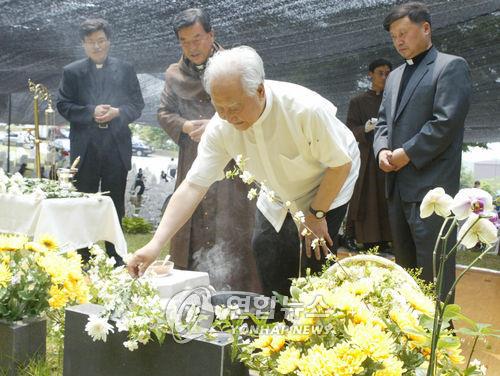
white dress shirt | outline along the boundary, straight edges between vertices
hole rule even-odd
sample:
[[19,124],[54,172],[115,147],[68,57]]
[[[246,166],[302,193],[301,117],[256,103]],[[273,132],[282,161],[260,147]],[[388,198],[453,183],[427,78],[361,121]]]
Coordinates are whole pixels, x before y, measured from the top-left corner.
[[[198,154],[186,178],[190,182],[205,187],[224,178],[223,170],[231,158],[241,155],[247,160],[245,167],[258,181],[262,182],[284,202],[291,201],[291,211],[301,210],[306,213],[318,190],[326,169],[340,166],[352,162],[351,170],[341,190],[330,206],[330,210],[347,203],[351,197],[358,174],[360,165],[359,150],[354,135],[336,116],[336,107],[330,102],[316,93],[299,85],[283,82],[266,80],[264,85],[266,98],[265,109],[259,118],[251,127],[244,131],[237,130],[232,125],[215,114],[208,124],[198,147]],[[256,205],[277,231],[281,228],[287,213],[287,209],[271,201],[261,194]]]

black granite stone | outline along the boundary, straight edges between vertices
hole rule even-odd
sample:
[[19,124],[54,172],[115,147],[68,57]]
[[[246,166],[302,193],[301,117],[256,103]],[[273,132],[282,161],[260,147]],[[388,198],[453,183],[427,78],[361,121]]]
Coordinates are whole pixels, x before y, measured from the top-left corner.
[[214,341],[209,341],[203,336],[182,344],[176,343],[171,335],[167,335],[165,342],[161,345],[153,341],[145,345],[139,345],[138,349],[132,352],[124,347],[123,343],[126,339],[126,332],[109,334],[106,342],[98,341],[94,342],[85,330],[89,315],[96,315],[103,309],[99,305],[86,304],[66,309],[66,316],[64,352],[64,376],[137,376],[141,375],[154,376],[198,376],[203,375],[210,376],[215,375],[231,376],[248,375],[248,371],[241,363],[231,363],[231,349],[232,337],[222,332]]
[[46,319],[34,319],[29,321],[12,323],[0,321],[0,375],[12,376],[16,375],[19,367],[25,365],[35,358],[44,359],[46,352]]

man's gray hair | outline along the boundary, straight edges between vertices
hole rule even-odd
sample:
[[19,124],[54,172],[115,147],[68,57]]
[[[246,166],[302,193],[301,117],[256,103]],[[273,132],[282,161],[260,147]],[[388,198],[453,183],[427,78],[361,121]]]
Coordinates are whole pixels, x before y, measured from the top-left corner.
[[240,77],[243,88],[249,96],[255,96],[257,93],[257,89],[264,81],[265,75],[263,63],[262,59],[253,48],[246,46],[241,46],[230,49],[220,50],[214,56],[210,58],[204,73],[203,82],[206,91],[209,95],[212,81],[216,80],[224,76],[228,76],[236,74]]

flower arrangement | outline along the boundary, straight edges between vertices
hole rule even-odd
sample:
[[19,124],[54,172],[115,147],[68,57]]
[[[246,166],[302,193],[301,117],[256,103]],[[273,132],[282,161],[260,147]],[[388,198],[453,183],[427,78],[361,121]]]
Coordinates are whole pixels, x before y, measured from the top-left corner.
[[57,198],[80,197],[88,195],[80,192],[63,188],[58,181],[46,179],[25,178],[20,174],[16,172],[10,178],[5,174],[4,170],[0,167],[0,194],[21,195],[27,195],[32,197],[37,200],[41,200],[47,198]]
[[17,321],[63,310],[67,305],[83,303],[87,301],[88,289],[81,268],[81,257],[75,252],[60,253],[57,244],[53,238],[47,235],[36,242],[30,241],[26,236],[1,234],[0,239],[0,319],[8,321]]
[[[425,293],[429,288],[422,289],[423,281],[416,282],[409,274],[393,262],[375,255],[359,255],[344,259],[330,267],[326,265],[323,273],[317,276],[309,275],[292,280],[291,297],[284,302],[285,321],[271,323],[263,318],[257,319],[252,315],[253,324],[249,327],[245,320],[245,315],[232,315],[238,308],[216,309],[217,319],[214,324],[217,330],[223,329],[231,331],[238,341],[238,358],[261,375],[336,376],[372,375],[377,376],[426,375],[429,365],[433,335],[435,308],[433,297]],[[465,358],[461,353],[460,340],[447,324],[440,329],[436,351],[438,359],[436,369],[440,375],[486,375],[485,368],[478,360],[465,365]],[[449,304],[444,313],[447,320],[469,320],[462,315],[458,306]]]
[[[239,358],[251,368],[264,375],[377,375],[484,375],[486,369],[477,361],[471,361],[474,347],[465,365],[456,331],[450,325],[451,320],[465,320],[471,327],[459,331],[475,337],[474,346],[479,337],[498,336],[498,332],[483,324],[477,324],[462,315],[458,306],[449,303],[456,285],[464,275],[492,246],[486,248],[457,279],[444,302],[439,301],[443,287],[443,267],[446,260],[462,245],[469,249],[478,243],[491,244],[497,241],[498,215],[494,213],[491,196],[481,189],[463,189],[452,199],[441,187],[429,191],[421,205],[421,217],[425,218],[435,213],[445,218],[434,252],[434,286],[422,289],[408,274],[389,261],[374,260],[372,256],[355,257],[339,262],[319,276],[308,276],[293,280],[289,300],[285,296],[284,306],[286,313],[284,321],[271,324],[250,315],[257,330],[250,330],[246,340],[242,340],[241,320],[233,321],[222,318],[215,322],[217,328],[230,328],[238,344]],[[244,169],[246,160],[238,155],[235,168],[226,174],[227,178],[240,177],[245,183],[254,185],[247,196],[250,200],[260,194],[290,210],[290,204],[281,201],[262,183],[256,182],[253,176]],[[447,243],[454,229],[458,227],[461,220],[466,220],[458,232],[458,241],[450,248]],[[290,213],[304,227],[303,212]],[[324,246],[324,241],[316,237],[311,247]],[[305,227],[301,235],[306,234],[309,229]]]
[[[106,341],[108,333],[113,333],[115,328],[120,332],[128,331],[128,340],[122,344],[129,350],[133,351],[138,348],[139,343],[146,344],[152,339],[152,333],[161,344],[168,330],[167,320],[165,316],[164,308],[161,303],[158,291],[152,284],[148,276],[137,279],[132,278],[124,267],[114,268],[115,260],[112,258],[108,258],[104,251],[98,246],[93,246],[90,253],[94,256],[91,260],[88,275],[91,283],[90,290],[92,302],[103,306],[104,310],[97,316],[89,317],[85,330],[95,340]],[[110,323],[114,321],[114,325]]]

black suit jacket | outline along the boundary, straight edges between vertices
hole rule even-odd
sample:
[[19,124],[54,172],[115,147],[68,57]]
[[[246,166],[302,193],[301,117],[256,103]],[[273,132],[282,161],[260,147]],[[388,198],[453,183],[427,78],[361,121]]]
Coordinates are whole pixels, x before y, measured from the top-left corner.
[[469,108],[472,88],[469,67],[463,58],[438,52],[434,46],[419,64],[407,85],[398,108],[396,108],[397,98],[404,68],[404,64],[391,72],[386,83],[378,120],[374,144],[374,153],[377,158],[381,150],[403,148],[410,159],[409,163],[397,172],[391,172],[386,175],[386,197],[392,196],[395,181],[397,180],[402,200],[406,202],[420,202],[429,190],[436,187],[443,187],[447,193],[453,196],[459,190],[462,145],[465,119]]
[[131,134],[128,124],[139,118],[144,107],[144,102],[136,73],[131,64],[109,57],[106,62],[108,71],[104,79],[103,92],[99,92],[98,84],[91,79],[90,72],[92,61],[88,58],[74,62],[64,67],[62,80],[60,84],[57,101],[57,108],[60,114],[70,122],[70,144],[71,162],[79,155],[83,164],[92,133],[89,128],[97,126],[93,118],[95,107],[101,104],[107,104],[120,109],[120,115],[109,123],[109,130],[112,134],[117,146],[122,161],[127,170],[131,170],[131,157],[132,153],[131,140]]

